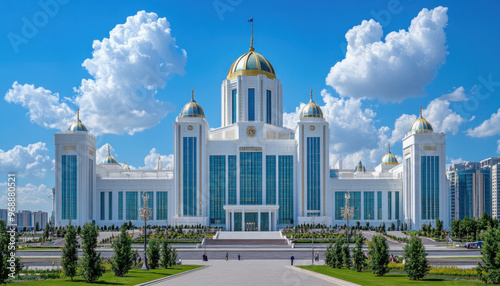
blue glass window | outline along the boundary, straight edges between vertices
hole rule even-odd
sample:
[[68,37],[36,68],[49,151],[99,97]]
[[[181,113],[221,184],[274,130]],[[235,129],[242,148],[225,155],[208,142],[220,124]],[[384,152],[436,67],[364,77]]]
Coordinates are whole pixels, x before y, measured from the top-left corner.
[[232,95],[231,99],[232,103],[232,108],[231,112],[232,123],[236,123],[237,121],[237,90],[235,89],[233,90],[232,91]]
[[345,206],[345,196],[346,192],[335,192],[335,219],[338,220],[343,220],[342,214],[342,210]]
[[266,204],[269,205],[275,205],[276,203],[276,156],[274,155],[270,155],[266,156]]
[[237,171],[237,167],[236,156],[234,155],[229,155],[228,158],[228,204],[231,205],[236,205],[237,203],[237,196],[236,192],[237,184],[237,177],[236,173]]
[[242,231],[242,213],[240,212],[235,212],[234,215],[234,231]]
[[62,155],[62,215],[62,219],[68,219],[77,220],[77,155]]
[[388,193],[388,220],[392,220],[392,193],[390,190]]
[[361,192],[350,192],[350,206],[354,208],[354,215],[353,219],[356,220],[361,220]]
[[112,202],[113,202],[112,197],[112,192],[109,192],[108,197],[108,214],[109,220],[112,220],[112,209],[113,211]]
[[398,220],[400,219],[400,215],[399,214],[400,210],[399,197],[399,192],[396,191],[395,194],[395,219]]
[[367,220],[374,220],[374,192],[364,192],[364,219]]
[[271,124],[272,116],[272,103],[271,90],[267,90],[266,96],[267,108],[267,113],[266,122],[269,124]]
[[118,192],[118,220],[123,220],[123,192]]
[[197,177],[196,166],[197,158],[196,137],[184,137],[183,140],[183,216],[196,216],[197,204],[196,192],[197,188]]
[[126,192],[126,219],[129,220],[137,220],[138,218],[138,192]]
[[105,192],[100,192],[100,218],[101,220],[105,220]]
[[260,231],[269,231],[269,213],[265,212],[264,212],[262,213],[261,214],[261,227]]
[[421,159],[421,219],[431,220],[435,220],[439,215],[439,156],[422,156]]
[[255,89],[253,88],[249,88],[248,91],[248,121],[255,121]]
[[[320,137],[308,137],[307,140],[307,199],[307,210],[312,211],[310,210],[319,211],[320,209],[320,148]],[[308,215],[318,215],[320,214],[314,213],[308,213]]]
[[[147,207],[153,211],[153,207],[154,203],[153,204],[154,196],[153,192],[146,192],[147,196],[148,194],[149,196],[147,203]],[[139,208],[143,208],[144,202],[142,196],[144,192],[141,192],[140,195],[140,204]]]
[[225,212],[223,208],[225,204],[225,181],[226,183],[225,174],[226,174],[225,167],[225,156],[216,156],[212,155],[209,159],[210,163],[210,177],[209,175],[210,181],[209,191],[210,193],[210,223],[213,225],[221,225],[225,224]]
[[245,205],[258,205],[262,204],[262,152],[240,152],[240,204]]
[[168,218],[168,192],[156,192],[156,219],[159,220],[167,220]]
[[377,193],[377,218],[378,220],[382,220],[382,193],[383,192],[379,191]]
[[278,180],[278,189],[279,211],[278,224],[284,225],[290,225],[294,223],[293,220],[293,156],[278,156],[278,173],[279,171]]

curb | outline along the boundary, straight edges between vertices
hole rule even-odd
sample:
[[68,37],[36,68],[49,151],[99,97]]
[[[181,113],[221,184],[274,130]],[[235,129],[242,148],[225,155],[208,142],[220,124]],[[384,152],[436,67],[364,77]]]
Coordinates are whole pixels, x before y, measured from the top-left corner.
[[287,268],[318,278],[334,284],[336,285],[345,286],[359,286],[361,285],[357,284],[343,280],[330,276],[312,271],[297,267],[290,266],[286,266],[286,268]]
[[199,270],[204,269],[210,265],[204,265],[204,266],[194,269],[193,269],[176,274],[165,277],[150,281],[139,284],[136,284],[136,286],[141,286],[152,285],[166,281],[172,279],[179,277],[186,274],[189,274],[195,271]]

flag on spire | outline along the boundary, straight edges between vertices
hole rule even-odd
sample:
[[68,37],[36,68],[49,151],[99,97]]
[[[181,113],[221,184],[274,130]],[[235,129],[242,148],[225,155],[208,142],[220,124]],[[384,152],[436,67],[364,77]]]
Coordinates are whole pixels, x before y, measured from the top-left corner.
[[247,21],[249,22],[253,22],[253,16],[252,18]]

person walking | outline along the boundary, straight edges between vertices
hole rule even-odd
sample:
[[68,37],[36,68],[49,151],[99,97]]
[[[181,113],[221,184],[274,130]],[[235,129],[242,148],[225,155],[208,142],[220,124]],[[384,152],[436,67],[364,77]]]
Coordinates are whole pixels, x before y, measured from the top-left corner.
[[240,260],[240,253],[238,253],[238,260]]
[[295,259],[293,255],[293,252],[290,258],[291,262],[292,267],[293,265],[294,259]]
[[226,261],[228,261],[228,252],[226,252]]

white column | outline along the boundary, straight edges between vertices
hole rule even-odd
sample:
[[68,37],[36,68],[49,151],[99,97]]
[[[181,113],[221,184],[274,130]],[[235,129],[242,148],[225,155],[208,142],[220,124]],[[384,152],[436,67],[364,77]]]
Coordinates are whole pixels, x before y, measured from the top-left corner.
[[258,210],[258,231],[261,231],[261,216],[260,207]]
[[246,210],[242,209],[242,231],[245,231],[245,211]]

